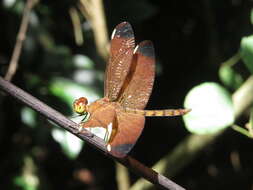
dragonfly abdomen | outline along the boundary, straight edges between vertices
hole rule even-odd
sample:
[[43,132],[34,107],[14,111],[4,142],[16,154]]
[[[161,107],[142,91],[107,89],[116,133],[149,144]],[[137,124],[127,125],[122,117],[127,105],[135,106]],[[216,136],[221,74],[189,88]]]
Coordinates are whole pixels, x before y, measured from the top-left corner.
[[189,112],[191,110],[189,109],[172,109],[156,110],[143,110],[128,108],[124,108],[125,113],[126,112],[133,113],[149,117],[154,117],[171,116],[176,116],[183,115]]

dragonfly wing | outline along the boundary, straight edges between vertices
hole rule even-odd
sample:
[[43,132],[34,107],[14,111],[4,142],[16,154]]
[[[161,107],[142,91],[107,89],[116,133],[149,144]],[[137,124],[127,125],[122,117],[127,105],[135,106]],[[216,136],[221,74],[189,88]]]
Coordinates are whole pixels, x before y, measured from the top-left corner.
[[123,22],[118,25],[115,28],[112,35],[110,51],[110,56],[109,61],[108,61],[106,70],[104,87],[105,91],[105,97],[109,97],[110,101],[115,101],[118,97],[119,93],[127,75],[131,64],[133,54],[134,46],[135,48],[134,34],[132,28],[130,24],[126,22]]
[[[111,142],[107,145],[107,147],[114,156],[118,157],[122,157],[126,156],[131,149],[132,149],[142,132],[145,122],[145,117],[141,115],[134,114],[122,112],[118,112],[117,115],[117,124],[116,122],[117,127],[117,131],[114,137]],[[111,147],[109,148],[108,147],[109,145]]]
[[155,74],[155,55],[153,45],[151,41],[143,41],[136,47],[135,52],[133,56],[133,60],[129,74],[127,79],[123,87],[122,94],[120,98],[120,102],[123,107],[125,107],[137,109],[144,109],[149,99],[153,86]]

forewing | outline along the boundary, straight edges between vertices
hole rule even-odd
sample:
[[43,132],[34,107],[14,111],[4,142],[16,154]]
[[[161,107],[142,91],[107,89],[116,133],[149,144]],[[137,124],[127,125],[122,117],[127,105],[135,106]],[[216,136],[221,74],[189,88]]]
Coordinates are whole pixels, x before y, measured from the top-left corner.
[[145,117],[141,115],[134,114],[123,112],[118,112],[117,115],[117,123],[115,123],[117,126],[117,131],[115,136],[109,144],[110,147],[111,145],[111,149],[110,151],[114,156],[118,157],[122,157],[126,156],[131,149],[132,149],[142,132],[145,122]]
[[122,94],[120,98],[120,102],[123,107],[126,107],[136,109],[144,109],[149,99],[153,86],[155,74],[155,55],[153,45],[151,41],[143,41],[137,46],[134,54],[130,72],[122,90]]
[[105,97],[109,97],[110,101],[115,101],[118,97],[118,95],[127,75],[128,74],[132,59],[134,47],[135,47],[134,36],[134,34],[132,28],[130,24],[126,22],[123,22],[118,25],[115,28],[112,34],[111,44],[110,51],[110,56],[109,61],[108,61],[106,70],[104,87],[105,91]]

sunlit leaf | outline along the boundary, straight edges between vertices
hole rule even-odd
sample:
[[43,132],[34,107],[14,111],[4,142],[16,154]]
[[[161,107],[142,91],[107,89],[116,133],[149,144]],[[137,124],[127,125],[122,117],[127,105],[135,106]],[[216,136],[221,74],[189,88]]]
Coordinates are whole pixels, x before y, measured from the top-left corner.
[[186,127],[190,132],[198,134],[209,134],[214,133],[229,126],[229,125],[233,124],[234,120],[234,111],[230,94],[223,87],[216,83],[211,82],[207,82],[194,87],[187,95],[184,104],[185,108],[190,108],[193,110],[187,114],[183,117]]
[[[101,76],[100,72],[94,69],[94,62],[88,57],[83,55],[77,54],[79,55],[75,55],[73,59],[73,62],[77,69],[73,74],[73,79],[79,83],[81,83],[87,85],[94,85],[97,80],[101,81]],[[102,77],[103,79],[103,76]]]
[[244,63],[251,73],[253,73],[253,35],[250,36],[242,38],[241,43],[240,53]]
[[95,80],[96,82],[97,75],[95,70],[79,70],[74,73],[74,77],[73,77],[75,81],[76,81],[83,84],[90,85],[94,84]]
[[23,1],[13,0],[4,0],[3,2],[3,6],[8,9],[12,11],[17,14],[21,15],[25,6],[25,3]]
[[27,126],[31,127],[35,127],[37,123],[37,122],[36,118],[37,114],[34,110],[28,107],[23,107],[21,111],[21,118],[22,122],[26,124]]
[[92,102],[98,99],[99,98],[98,94],[94,89],[87,86],[82,86],[72,81],[62,78],[54,78],[50,83],[49,88],[50,92],[54,95],[60,98],[64,101],[70,105],[72,105],[73,101],[78,98],[83,96],[87,98],[90,101],[88,102]]
[[55,140],[60,144],[64,152],[70,159],[74,159],[77,157],[81,150],[83,145],[83,141],[82,141],[78,138],[72,134],[64,130],[61,130],[57,128],[54,128],[52,131],[52,135]]
[[25,190],[37,190],[39,186],[39,182],[40,182],[38,177],[36,173],[37,168],[32,158],[30,157],[25,157],[24,161],[24,165],[22,169],[22,173],[20,176],[16,176],[14,179],[14,184],[18,186],[22,189]]
[[17,0],[3,0],[3,3],[4,7],[9,8],[13,6],[16,1]]
[[73,56],[73,61],[74,65],[78,68],[85,69],[93,69],[94,67],[94,62],[88,57],[84,55],[78,54]]

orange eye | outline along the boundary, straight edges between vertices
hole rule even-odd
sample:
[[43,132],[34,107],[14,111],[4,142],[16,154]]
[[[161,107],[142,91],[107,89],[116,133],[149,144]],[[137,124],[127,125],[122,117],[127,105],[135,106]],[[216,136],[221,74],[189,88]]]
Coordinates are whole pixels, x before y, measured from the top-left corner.
[[86,113],[87,110],[86,107],[88,103],[88,102],[87,98],[83,97],[80,98],[75,100],[73,104],[73,108],[75,112],[82,115]]

